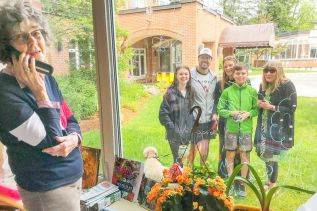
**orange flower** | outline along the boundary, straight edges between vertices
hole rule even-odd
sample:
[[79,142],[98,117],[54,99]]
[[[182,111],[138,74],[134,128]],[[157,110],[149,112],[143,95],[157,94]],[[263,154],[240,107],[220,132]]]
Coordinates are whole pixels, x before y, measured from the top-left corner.
[[176,187],[176,192],[181,193],[182,193],[183,189],[183,187],[179,185]]
[[171,178],[167,177],[163,178],[161,181],[161,183],[166,184],[173,182],[173,180]]
[[195,185],[193,188],[193,191],[194,195],[199,195],[200,193],[198,186]]
[[[218,176],[214,177],[209,174],[211,172],[208,167],[204,167],[199,169],[198,174],[193,174],[193,172],[197,172],[197,170],[191,172],[191,168],[185,167],[183,171],[178,165],[174,164],[170,169],[164,170],[164,177],[161,182],[153,186],[147,197],[147,201],[151,202],[156,204],[155,211],[162,211],[162,207],[164,203],[173,199],[177,195],[181,196],[187,191],[193,192],[193,194],[199,196],[200,194],[200,188],[207,188],[208,193],[213,197],[218,200],[223,201],[224,206],[231,210],[233,206],[233,199],[229,197],[225,194],[226,186],[223,179]],[[192,202],[194,210],[195,209],[203,210],[203,206],[199,206],[198,202]],[[198,175],[206,175],[210,175],[210,178],[204,179]]]
[[165,177],[169,175],[169,169],[164,169],[163,172],[163,176]]
[[219,197],[219,200],[220,198],[223,202],[226,198],[226,195],[223,193],[221,193]]
[[194,184],[199,186],[200,185],[205,185],[206,182],[204,182],[206,181],[200,178],[197,178],[195,182],[197,182]]
[[156,183],[152,188],[150,192],[148,193],[147,198],[147,202],[149,202],[149,203],[156,200],[160,191],[161,187],[159,183]]
[[184,173],[185,175],[189,175],[191,171],[192,170],[188,167],[185,167],[184,169]]

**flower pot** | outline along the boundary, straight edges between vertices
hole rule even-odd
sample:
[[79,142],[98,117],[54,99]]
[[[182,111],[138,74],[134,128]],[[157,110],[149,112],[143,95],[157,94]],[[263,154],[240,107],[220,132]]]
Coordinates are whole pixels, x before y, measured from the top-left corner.
[[261,208],[251,206],[245,205],[243,205],[235,204],[233,210],[234,211],[261,211]]

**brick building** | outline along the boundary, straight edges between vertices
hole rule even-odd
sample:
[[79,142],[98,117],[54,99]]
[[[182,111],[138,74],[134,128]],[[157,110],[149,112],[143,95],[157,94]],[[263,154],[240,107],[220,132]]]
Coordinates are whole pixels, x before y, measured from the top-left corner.
[[178,64],[185,64],[191,67],[197,65],[198,50],[203,47],[208,47],[212,49],[213,57],[211,69],[215,70],[218,69],[218,61],[222,51],[218,46],[221,33],[224,28],[233,25],[233,22],[221,14],[222,12],[213,7],[213,8],[207,6],[205,1],[192,0],[170,1],[141,1],[134,1],[128,0],[124,6],[119,9],[117,19],[120,27],[128,30],[129,34],[126,46],[134,48],[136,53],[133,60],[133,69],[130,74],[137,78],[152,78],[158,72],[162,71],[173,72]]

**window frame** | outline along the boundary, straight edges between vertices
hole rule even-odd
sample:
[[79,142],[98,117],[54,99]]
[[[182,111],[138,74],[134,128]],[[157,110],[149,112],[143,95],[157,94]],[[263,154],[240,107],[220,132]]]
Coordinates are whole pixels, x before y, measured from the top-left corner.
[[122,150],[120,116],[118,73],[116,55],[114,19],[114,0],[94,0],[92,3],[93,23],[94,29],[94,41],[96,48],[95,50],[96,54],[96,82],[97,86],[100,121],[101,145],[103,154],[102,159],[102,163],[104,179],[108,181],[111,181],[115,156],[122,157]]
[[[135,51],[133,58],[131,60],[132,67],[131,68],[132,77],[135,79],[144,79],[146,77],[147,71],[147,62],[146,64],[147,57],[146,48],[133,48]],[[134,75],[133,69],[135,68],[134,65],[134,57],[138,57],[138,70],[140,74],[140,75]],[[142,65],[141,59],[143,55],[144,74],[141,74],[142,73],[142,69],[141,65]],[[142,51],[144,52],[139,52]]]

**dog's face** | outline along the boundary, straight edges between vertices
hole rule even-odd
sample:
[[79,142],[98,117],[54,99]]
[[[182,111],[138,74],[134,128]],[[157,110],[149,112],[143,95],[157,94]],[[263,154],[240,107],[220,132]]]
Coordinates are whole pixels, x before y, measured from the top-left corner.
[[158,157],[158,155],[157,150],[153,147],[149,147],[145,148],[143,152],[145,160],[146,159],[151,158]]

